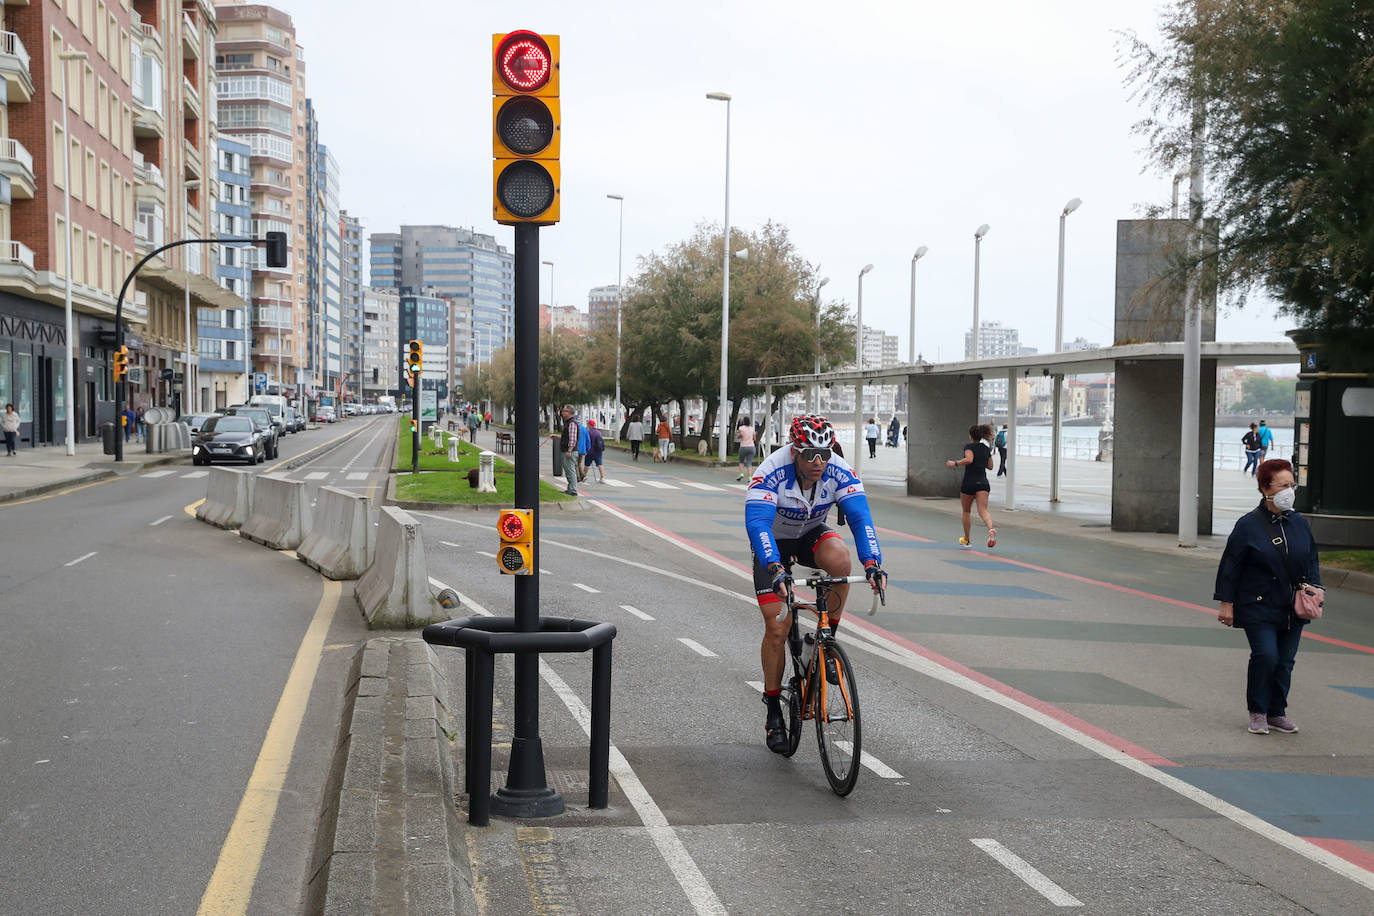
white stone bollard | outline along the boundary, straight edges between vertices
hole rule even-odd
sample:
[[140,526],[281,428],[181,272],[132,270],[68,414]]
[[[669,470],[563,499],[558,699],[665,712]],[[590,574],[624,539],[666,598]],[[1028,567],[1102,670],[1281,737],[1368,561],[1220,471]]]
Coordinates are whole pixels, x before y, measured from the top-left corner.
[[484,451],[479,454],[479,481],[477,491],[483,493],[496,493],[497,489],[494,483],[494,468],[495,454],[489,451]]
[[449,438],[448,445],[448,460],[455,463],[460,460],[459,445],[459,441],[458,437],[454,436]]

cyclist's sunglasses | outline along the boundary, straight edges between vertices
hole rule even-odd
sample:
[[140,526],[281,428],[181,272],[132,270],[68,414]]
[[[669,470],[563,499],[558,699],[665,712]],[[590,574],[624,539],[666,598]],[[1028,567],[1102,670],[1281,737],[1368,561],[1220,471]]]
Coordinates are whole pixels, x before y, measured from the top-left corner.
[[808,447],[797,450],[802,463],[812,463],[819,460],[827,462],[831,459],[832,451],[830,448],[822,447]]

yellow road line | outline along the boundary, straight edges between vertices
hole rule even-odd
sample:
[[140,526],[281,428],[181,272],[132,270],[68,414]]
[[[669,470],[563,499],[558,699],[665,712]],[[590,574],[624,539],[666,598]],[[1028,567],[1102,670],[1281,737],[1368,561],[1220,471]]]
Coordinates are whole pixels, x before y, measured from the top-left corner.
[[240,804],[197,912],[203,916],[210,914],[242,914],[247,911],[293,751],[320,660],[324,642],[336,611],[341,590],[338,581],[324,580],[323,594],[314,616],[300,646]]
[[195,517],[197,508],[206,501],[205,496],[195,502],[184,507],[185,513],[192,517]]
[[26,499],[3,502],[0,502],[0,508],[26,504],[61,496],[84,489],[122,479],[116,475],[107,478],[58,491],[47,493]]

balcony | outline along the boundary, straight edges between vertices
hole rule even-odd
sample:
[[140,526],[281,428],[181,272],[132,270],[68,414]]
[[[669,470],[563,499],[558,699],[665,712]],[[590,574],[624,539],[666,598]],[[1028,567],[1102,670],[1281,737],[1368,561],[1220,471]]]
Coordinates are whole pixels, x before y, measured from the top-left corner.
[[135,155],[134,172],[137,179],[144,184],[152,186],[158,189],[165,189],[164,179],[160,168],[156,165],[142,161],[141,156],[136,151]]
[[200,45],[200,31],[198,27],[187,13],[183,11],[182,22],[182,45],[187,56],[193,58],[199,58],[201,50]]
[[30,67],[30,58],[22,42],[16,33],[3,30],[0,34],[0,75],[5,79],[8,104],[28,102],[33,98],[34,88]]
[[200,120],[202,111],[200,94],[187,77],[183,77],[182,85],[183,91],[183,109],[186,119]]
[[33,170],[33,157],[20,142],[14,139],[0,139],[0,173],[8,176],[11,182],[11,194],[14,199],[32,199],[36,192],[36,182]]
[[158,28],[148,23],[137,22],[133,30],[141,51],[163,63],[164,53],[163,40]]
[[196,180],[201,178],[203,173],[202,166],[201,153],[189,140],[183,139],[184,161],[184,172],[187,180]]
[[10,240],[0,240],[0,278],[8,279],[17,275],[24,275],[31,283],[34,278],[34,252],[21,242]]
[[3,4],[9,6],[26,6],[30,5],[30,0],[3,0]]
[[133,111],[134,115],[133,126],[133,133],[135,137],[156,137],[161,138],[166,136],[165,120],[161,110],[148,107],[135,96],[133,100]]

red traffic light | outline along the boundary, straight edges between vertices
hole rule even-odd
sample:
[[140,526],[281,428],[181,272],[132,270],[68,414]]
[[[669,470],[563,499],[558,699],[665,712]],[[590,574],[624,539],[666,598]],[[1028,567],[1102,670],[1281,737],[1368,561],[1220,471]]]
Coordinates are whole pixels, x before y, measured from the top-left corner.
[[537,91],[548,83],[552,73],[553,59],[549,46],[542,36],[530,31],[517,31],[507,34],[498,46],[494,62],[496,71],[502,81],[513,90],[520,92],[530,92]]
[[515,541],[523,539],[526,535],[526,524],[523,514],[516,512],[502,513],[498,524],[501,536],[507,540]]

